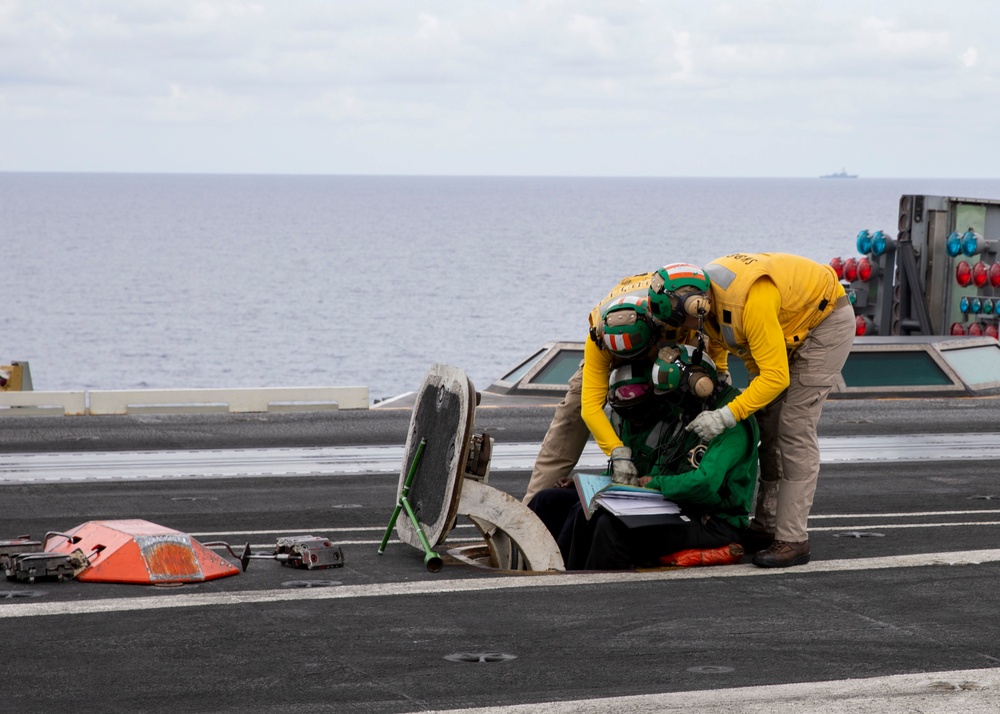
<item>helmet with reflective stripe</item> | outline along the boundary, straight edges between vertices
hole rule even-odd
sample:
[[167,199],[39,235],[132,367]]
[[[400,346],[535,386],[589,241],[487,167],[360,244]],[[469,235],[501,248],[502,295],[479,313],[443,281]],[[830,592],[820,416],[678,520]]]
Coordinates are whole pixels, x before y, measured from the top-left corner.
[[626,295],[612,301],[602,308],[601,320],[598,344],[618,357],[631,358],[645,354],[652,345],[656,333],[648,314],[648,300],[646,296]]
[[619,365],[609,375],[608,403],[617,415],[627,419],[645,418],[655,406],[654,391],[650,380],[651,366],[649,362],[639,361]]
[[651,370],[651,380],[656,394],[675,393],[689,393],[701,400],[707,399],[714,393],[718,379],[718,374],[713,361],[705,354],[700,355],[688,345],[679,344],[661,347]]
[[649,311],[652,317],[661,322],[673,325],[681,325],[688,316],[698,317],[707,314],[711,306],[710,288],[711,284],[707,275],[700,267],[687,263],[674,263],[663,266],[653,274],[648,292],[649,300]]

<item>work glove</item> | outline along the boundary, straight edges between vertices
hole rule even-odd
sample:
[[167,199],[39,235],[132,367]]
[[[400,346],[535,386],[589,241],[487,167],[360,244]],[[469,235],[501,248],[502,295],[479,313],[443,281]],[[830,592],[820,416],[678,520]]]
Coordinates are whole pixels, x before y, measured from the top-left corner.
[[632,455],[631,449],[622,445],[612,450],[611,455],[612,479],[614,483],[633,486],[638,485],[638,472],[634,464],[631,459]]
[[710,441],[727,429],[736,426],[736,421],[734,415],[727,405],[712,411],[706,411],[701,413],[687,425],[686,432],[694,431],[703,441]]
[[717,382],[720,384],[724,384],[732,387],[732,377],[728,371],[717,371]]

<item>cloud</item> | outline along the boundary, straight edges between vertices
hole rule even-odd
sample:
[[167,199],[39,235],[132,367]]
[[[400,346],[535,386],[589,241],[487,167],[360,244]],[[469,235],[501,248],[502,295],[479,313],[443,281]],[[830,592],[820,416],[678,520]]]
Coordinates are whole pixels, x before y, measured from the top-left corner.
[[[0,158],[0,169],[159,170],[179,165],[138,140],[145,130],[154,144],[169,127],[184,127],[187,141],[204,143],[204,150],[185,153],[188,170],[222,171],[257,160],[261,171],[395,171],[484,173],[649,172],[653,155],[670,156],[662,171],[725,173],[759,171],[761,148],[770,149],[776,176],[800,172],[806,157],[784,145],[822,147],[839,152],[868,145],[889,158],[948,126],[949,112],[932,110],[942,103],[975,105],[971,124],[993,133],[986,118],[1000,112],[999,67],[989,30],[1000,18],[1000,7],[983,2],[944,7],[925,1],[890,0],[877,4],[846,0],[834,6],[790,0],[691,3],[681,0],[524,0],[507,4],[477,0],[435,0],[412,7],[391,2],[132,0],[69,1],[0,0],[0,129],[12,144]],[[128,155],[106,145],[100,166],[63,142],[68,129],[94,143],[114,133],[138,137]],[[256,146],[270,146],[280,131],[285,153],[234,156],[216,133],[236,128]],[[360,157],[349,164],[324,162],[331,154]],[[705,169],[705,155],[722,162]]]

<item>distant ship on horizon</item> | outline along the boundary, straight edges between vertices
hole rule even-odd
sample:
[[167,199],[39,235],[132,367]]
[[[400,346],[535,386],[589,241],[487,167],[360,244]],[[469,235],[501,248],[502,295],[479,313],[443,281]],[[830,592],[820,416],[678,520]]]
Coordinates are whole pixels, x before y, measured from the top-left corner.
[[856,175],[848,174],[845,169],[842,168],[841,172],[824,175],[820,176],[820,178],[825,179],[855,179],[859,177]]

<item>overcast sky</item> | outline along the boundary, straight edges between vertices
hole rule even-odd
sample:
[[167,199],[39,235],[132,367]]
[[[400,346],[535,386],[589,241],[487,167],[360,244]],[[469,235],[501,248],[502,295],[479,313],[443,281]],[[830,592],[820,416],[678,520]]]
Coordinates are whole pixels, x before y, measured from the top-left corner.
[[806,0],[682,1],[378,1],[0,0],[0,171],[94,171],[366,174],[710,176],[814,176],[844,169],[868,177],[996,177],[1000,147],[1000,3],[993,1],[810,2]]

